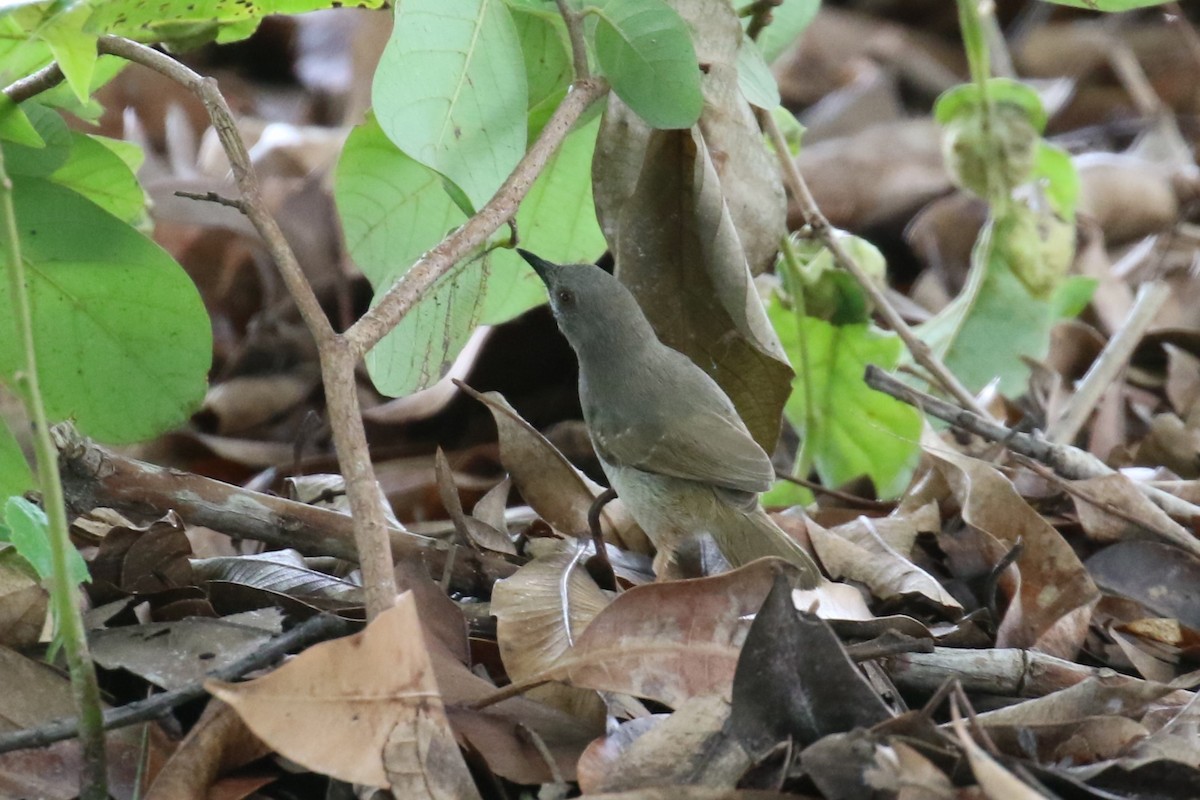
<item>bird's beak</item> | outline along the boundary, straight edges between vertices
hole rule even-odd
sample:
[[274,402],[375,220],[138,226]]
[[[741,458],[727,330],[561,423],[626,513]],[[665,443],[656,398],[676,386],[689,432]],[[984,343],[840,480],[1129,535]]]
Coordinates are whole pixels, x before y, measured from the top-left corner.
[[534,270],[539,276],[543,282],[549,285],[551,280],[551,274],[558,269],[558,266],[539,257],[530,252],[523,249],[517,248],[517,251],[521,256]]

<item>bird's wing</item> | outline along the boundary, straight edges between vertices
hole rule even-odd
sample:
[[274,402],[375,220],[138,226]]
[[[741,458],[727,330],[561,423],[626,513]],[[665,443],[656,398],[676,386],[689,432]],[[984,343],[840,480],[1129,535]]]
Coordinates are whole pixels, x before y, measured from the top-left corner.
[[768,490],[774,481],[774,471],[767,455],[750,435],[742,423],[717,409],[693,409],[685,410],[667,426],[657,421],[630,428],[593,428],[592,437],[599,456],[604,460],[654,473],[703,482],[730,489],[756,493]]

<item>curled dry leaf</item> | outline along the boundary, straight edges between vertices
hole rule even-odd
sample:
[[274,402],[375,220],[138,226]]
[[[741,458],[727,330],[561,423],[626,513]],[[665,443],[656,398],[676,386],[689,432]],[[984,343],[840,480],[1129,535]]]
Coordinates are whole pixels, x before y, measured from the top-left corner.
[[987,533],[1010,549],[1020,543],[1022,550],[1015,563],[1020,582],[1010,592],[1009,605],[997,633],[997,646],[1034,648],[1046,653],[1069,658],[1077,652],[1086,634],[1092,611],[1101,594],[1071,547],[1051,525],[1021,498],[1011,483],[990,464],[938,447],[925,450],[935,461],[961,507],[963,520],[969,525]]
[[[501,460],[524,499],[552,527],[564,534],[579,535],[588,531],[587,514],[594,499],[604,489],[578,471],[497,392],[480,393],[459,382],[461,389],[486,406],[497,424]],[[652,546],[640,529],[614,508],[620,501],[615,501],[606,505],[601,515],[605,540],[642,553],[652,552]]]
[[1041,800],[1044,796],[1020,780],[998,763],[971,738],[962,719],[956,716],[953,727],[960,744],[967,755],[972,771],[987,800]]
[[[313,770],[345,781],[389,788],[393,779],[384,763],[385,746],[392,764],[401,764],[404,745],[413,749],[410,762],[423,763],[427,754],[419,749],[436,738],[430,726],[441,725],[452,740],[413,595],[407,592],[398,598],[396,606],[378,616],[362,633],[316,645],[261,679],[239,684],[208,681],[205,687],[232,706],[255,734],[277,752]],[[413,738],[393,733],[399,725],[405,730],[419,729],[424,735]],[[467,770],[460,756],[453,768]]]
[[8,560],[0,560],[0,645],[16,648],[26,647],[37,643],[46,621],[49,602],[49,593],[33,576],[18,568]]
[[239,716],[227,704],[215,699],[205,709],[199,720],[161,770],[145,796],[146,800],[165,800],[210,796],[210,789],[221,775],[267,755],[270,751],[246,726]]
[[618,597],[592,621],[569,654],[541,678],[567,681],[571,685],[653,699],[676,709],[693,697],[716,695],[729,698],[740,649],[748,629],[747,619],[758,611],[771,587],[775,573],[795,574],[795,568],[780,559],[762,559],[715,577],[667,582],[635,587]]
[[[611,603],[611,594],[601,590],[587,572],[584,563],[591,549],[585,541],[566,540],[559,552],[536,559],[521,567],[513,576],[495,583],[490,611],[497,619],[497,640],[506,671],[515,683],[552,668],[571,648],[595,616]],[[528,696],[578,716],[604,714],[603,704],[595,692],[552,684],[532,690]]]
[[1170,542],[1193,547],[1194,536],[1173,520],[1141,491],[1128,476],[1119,472],[1075,482],[1081,493],[1070,495],[1085,531],[1094,541],[1109,542],[1127,538],[1144,538],[1151,536]]
[[[634,729],[622,737],[605,737],[581,759],[580,789],[585,793],[628,790],[651,786],[678,786],[697,785],[733,788],[751,764],[750,756],[724,729],[730,710],[729,702],[720,696],[694,698],[664,719],[643,718],[626,724]],[[585,759],[588,772],[583,771]]]
[[[874,519],[860,517],[854,521],[828,531],[810,520],[808,524],[809,537],[818,556],[831,577],[860,581],[870,589],[872,594],[883,601],[910,594],[922,595],[941,607],[953,618],[963,614],[962,605],[944,589],[939,581],[912,562],[905,554],[910,551],[919,524],[915,518],[897,517]],[[917,512],[928,516],[927,508],[932,510],[933,518],[937,520],[937,511],[933,504],[928,504]],[[888,539],[898,539],[899,547],[894,546]]]
[[451,468],[443,451],[439,446],[435,456],[435,472],[439,496],[461,538],[473,546],[513,555],[516,555],[516,547],[503,528],[499,529],[479,519],[465,514]]

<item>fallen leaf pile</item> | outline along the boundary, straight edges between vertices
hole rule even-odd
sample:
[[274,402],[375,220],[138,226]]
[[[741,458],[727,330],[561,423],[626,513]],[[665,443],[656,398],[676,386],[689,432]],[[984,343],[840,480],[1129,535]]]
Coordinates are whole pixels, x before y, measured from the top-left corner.
[[[1165,284],[1165,301],[1077,431],[1062,439],[1114,468],[1110,475],[1073,481],[1004,447],[927,418],[912,479],[898,496],[880,497],[867,480],[819,491],[808,505],[773,509],[777,523],[809,551],[827,577],[817,589],[796,590],[790,565],[767,558],[730,571],[656,582],[653,547],[617,498],[588,524],[603,479],[580,419],[573,358],[544,308],[473,336],[441,382],[408,398],[385,399],[363,374],[359,387],[380,486],[389,507],[399,598],[368,625],[343,490],[330,444],[315,350],[253,230],[234,209],[177,198],[175,191],[230,193],[228,168],[194,99],[132,67],[102,92],[105,132],[145,143],[156,239],[190,271],[214,321],[216,360],[207,401],[188,426],[119,454],[76,440],[65,476],[74,540],[86,561],[89,640],[109,709],[164,691],[203,687],[209,694],[108,734],[112,794],[122,800],[207,797],[596,798],[701,800],[1200,797],[1200,517],[1167,513],[1147,495],[1147,486],[1200,505],[1200,283],[1195,279],[1200,189],[1196,161],[1200,38],[1181,13],[1134,15],[1120,26],[1062,11],[1034,17],[1010,44],[1016,72],[1056,99],[1047,136],[1071,152],[1082,177],[1075,274],[1096,281],[1084,313],[1053,324],[1045,354],[1026,361],[1019,391],[984,390],[981,401],[997,421],[1053,437],[1087,371],[1124,326],[1143,284]],[[774,66],[785,102],[808,127],[797,163],[830,221],[879,245],[897,307],[914,323],[931,318],[960,291],[984,212],[946,174],[930,105],[966,71],[950,4],[862,3],[824,7],[796,47]],[[602,124],[630,130],[595,189],[606,235],[619,230],[625,279],[661,294],[656,323],[709,326],[728,347],[713,362],[747,381],[736,401],[756,437],[773,438],[783,398],[755,396],[754,376],[787,371],[749,282],[729,289],[717,266],[748,229],[783,230],[783,219],[747,218],[730,186],[783,199],[772,165],[711,158],[757,132],[742,120],[712,122],[700,133],[645,130],[618,106]],[[336,327],[364,311],[370,289],[346,260],[327,182],[347,128],[328,124],[330,97],[263,82],[211,51],[199,55],[241,115],[267,198]],[[71,688],[53,646],[46,588],[0,549],[0,796],[66,798],[77,795],[80,752],[74,740],[7,751],[4,737],[72,715]],[[373,68],[357,53],[299,49],[296,73],[346,72],[345,84],[326,89],[355,121]],[[354,631],[222,680],[212,679],[321,614],[337,616]],[[1151,119],[1112,60],[1116,49],[1131,56],[1162,105]],[[696,203],[669,231],[656,223],[684,189],[725,204]],[[377,16],[349,10],[337,18],[367,51]],[[694,280],[729,290],[708,305],[671,304]],[[672,264],[638,260],[656,246],[679,254]],[[687,260],[709,234],[713,264]],[[631,194],[639,179],[662,187],[650,197]],[[696,185],[670,184],[685,161]],[[770,263],[774,250],[752,254],[755,272]],[[705,91],[735,91],[717,74]],[[309,24],[275,18],[266,29]]]

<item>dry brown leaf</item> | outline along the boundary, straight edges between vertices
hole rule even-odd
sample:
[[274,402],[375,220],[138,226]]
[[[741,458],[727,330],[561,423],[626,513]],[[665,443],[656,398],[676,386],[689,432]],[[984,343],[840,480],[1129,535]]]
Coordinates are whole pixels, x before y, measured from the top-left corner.
[[435,456],[435,472],[439,497],[460,537],[475,546],[516,556],[516,547],[506,532],[506,527],[499,529],[474,517],[465,514],[451,468],[442,449],[438,446]]
[[[524,499],[552,527],[564,534],[579,535],[588,531],[587,514],[594,499],[604,489],[586,477],[567,461],[558,450],[524,420],[498,392],[479,393],[460,382],[459,387],[486,406],[491,413],[497,426],[501,460]],[[601,515],[605,540],[640,553],[650,553],[654,549],[643,533],[614,508],[620,501],[615,501],[606,505]]]
[[1166,513],[1147,498],[1127,475],[1115,473],[1075,482],[1076,486],[1090,498],[1102,500],[1101,506],[1077,494],[1071,494],[1081,524],[1090,537],[1099,542],[1109,542],[1127,538],[1143,538],[1151,536],[1168,541],[1179,542],[1193,540],[1193,535],[1169,517]]
[[970,737],[962,720],[956,717],[953,724],[955,733],[961,746],[966,753],[973,773],[985,796],[991,800],[1043,800],[1043,795],[1031,788],[999,764]]
[[[584,563],[591,549],[585,541],[567,540],[559,552],[533,560],[520,568],[513,576],[495,583],[490,610],[497,620],[497,640],[506,671],[512,681],[519,682],[551,668],[567,653],[595,616],[611,603],[611,595],[601,590],[587,572]],[[556,685],[531,690],[529,697],[578,716],[604,715],[604,705],[595,692]]]
[[917,750],[903,742],[898,736],[889,740],[886,745],[877,746],[875,752],[875,763],[865,771],[863,776],[867,785],[874,789],[894,792],[897,800],[953,800],[956,796],[954,787],[947,775]]
[[414,716],[399,720],[388,737],[383,754],[384,767],[391,784],[391,792],[394,797],[418,800],[471,800],[480,796],[445,717],[440,710],[427,705],[419,705]]
[[779,570],[791,575],[795,569],[780,559],[767,558],[718,576],[639,586],[624,593],[592,620],[569,654],[542,677],[566,681],[575,686],[620,693],[656,700],[676,709],[692,697],[711,696],[729,697],[739,652],[748,630],[747,619],[759,610]]
[[237,377],[214,384],[206,396],[200,412],[210,417],[215,423],[211,430],[219,436],[235,436],[285,413],[306,399],[317,385],[317,378],[310,369],[298,369],[291,372]]
[[49,593],[35,578],[16,566],[11,559],[0,558],[0,645],[15,648],[20,648],[36,644],[45,625],[49,604]]
[[1055,529],[1020,497],[1010,482],[989,464],[940,447],[926,450],[941,466],[941,471],[961,506],[963,519],[968,525],[985,532],[1010,548],[1020,543],[1023,549],[1015,563],[1020,583],[1010,592],[1009,605],[997,633],[997,646],[1031,648],[1069,659],[1078,651],[1086,634],[1092,611],[1100,596],[1098,589],[1072,549]]
[[[207,689],[236,710],[253,732],[277,752],[313,770],[345,781],[387,788],[393,782],[384,764],[384,753],[398,725],[411,729],[422,714],[443,727],[448,724],[412,593],[400,594],[395,607],[379,615],[362,633],[314,646],[263,678],[240,684],[206,681]],[[402,738],[387,750],[394,764],[400,759],[400,740],[417,747],[418,741]],[[458,769],[467,769],[459,756]]]
[[627,790],[655,786],[685,786],[696,785],[733,788],[750,765],[750,756],[723,729],[730,713],[730,703],[720,696],[694,698],[665,719],[647,718],[655,724],[641,726],[638,735],[623,737],[619,746],[589,748],[588,771],[580,775],[580,788],[586,794]]
[[200,719],[161,770],[145,796],[145,800],[182,800],[186,798],[204,799],[212,786],[221,775],[267,755],[271,750],[251,733],[239,716],[227,704],[214,699],[206,708]]
[[[813,547],[830,577],[861,581],[876,597],[886,600],[909,594],[920,594],[942,607],[952,616],[962,615],[962,605],[944,589],[939,581],[910,561],[906,554],[915,539],[917,527],[913,520],[902,518],[871,519],[862,518],[828,531],[810,520],[808,528]],[[889,542],[889,538],[898,539],[899,544],[906,549],[898,549]],[[931,508],[936,517],[936,508],[929,504],[923,508]],[[890,528],[892,536],[886,536]]]

